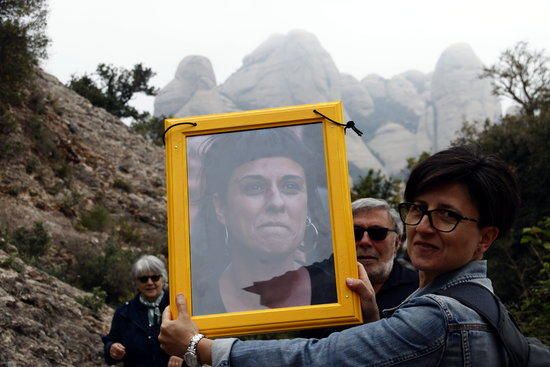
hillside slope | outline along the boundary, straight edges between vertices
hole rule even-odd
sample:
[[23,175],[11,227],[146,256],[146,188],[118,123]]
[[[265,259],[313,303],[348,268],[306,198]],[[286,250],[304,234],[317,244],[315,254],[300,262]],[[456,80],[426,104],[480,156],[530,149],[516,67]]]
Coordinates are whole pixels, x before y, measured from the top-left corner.
[[113,312],[111,308],[104,306],[96,313],[79,303],[91,295],[66,284],[47,274],[23,263],[20,259],[0,250],[0,331],[0,366],[98,366],[103,363],[102,344],[100,336],[108,331]]
[[133,132],[117,118],[94,106],[48,74],[38,71],[35,89],[26,92],[23,104],[0,112],[0,366],[95,366],[101,364],[102,345],[100,335],[109,325],[113,309],[104,305],[98,313],[89,306],[92,295],[78,289],[91,290],[97,286],[107,292],[107,301],[115,305],[131,297],[134,291],[130,275],[130,265],[137,256],[145,253],[166,256],[166,235],[164,169],[164,151]]

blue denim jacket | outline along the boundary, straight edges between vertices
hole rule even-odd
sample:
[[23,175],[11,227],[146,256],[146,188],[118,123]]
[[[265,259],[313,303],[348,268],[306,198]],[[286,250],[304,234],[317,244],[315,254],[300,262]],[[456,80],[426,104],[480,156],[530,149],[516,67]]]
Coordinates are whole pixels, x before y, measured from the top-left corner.
[[425,287],[419,289],[412,294],[399,306],[394,309],[386,310],[388,317],[376,322],[355,327],[331,335],[324,339],[305,339],[258,341],[242,341],[235,339],[220,339],[214,341],[212,351],[213,367],[229,366],[241,367],[252,366],[448,366],[481,366],[485,367],[506,365],[505,353],[496,333],[490,331],[489,327],[477,313],[452,298],[433,294],[454,284],[470,281],[478,283],[492,290],[491,281],[486,277],[486,261],[475,261],[453,272],[442,275]]

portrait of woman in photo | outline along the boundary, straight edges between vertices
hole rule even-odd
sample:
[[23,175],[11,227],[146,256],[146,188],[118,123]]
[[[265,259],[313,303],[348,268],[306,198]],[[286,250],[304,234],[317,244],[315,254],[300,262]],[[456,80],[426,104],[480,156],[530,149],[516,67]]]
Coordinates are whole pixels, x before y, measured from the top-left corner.
[[305,134],[323,134],[319,124],[298,127],[287,127],[235,132],[213,135],[203,143],[201,154],[201,174],[199,196],[189,199],[199,201],[199,211],[191,220],[192,283],[193,313],[197,315],[330,303],[337,302],[328,211],[322,199],[323,194],[326,203],[326,177],[322,145],[315,149],[316,157],[302,139]]

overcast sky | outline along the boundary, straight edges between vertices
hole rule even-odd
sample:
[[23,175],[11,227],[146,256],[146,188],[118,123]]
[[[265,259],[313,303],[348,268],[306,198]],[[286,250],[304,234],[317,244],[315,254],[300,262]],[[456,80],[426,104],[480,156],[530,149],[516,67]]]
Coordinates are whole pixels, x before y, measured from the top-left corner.
[[[197,0],[193,1],[141,0],[49,0],[48,34],[52,41],[44,68],[65,83],[71,75],[94,71],[98,63],[102,62],[130,68],[141,61],[157,73],[152,84],[162,88],[172,79],[177,66],[183,57],[194,54],[208,57],[212,63],[219,85],[241,66],[243,58],[274,33],[284,34],[293,29],[303,29],[316,35],[323,46],[331,55],[338,69],[360,79],[368,74],[375,73],[387,78],[412,68],[424,72],[433,71],[438,58],[445,48],[456,42],[465,42],[471,45],[478,56],[486,64],[494,63],[502,51],[521,40],[528,41],[533,47],[550,52],[550,0],[468,0],[456,1],[388,0],[384,1],[354,0],[282,0],[272,1],[250,0]],[[140,97],[134,103],[138,108],[152,111],[152,98]]]

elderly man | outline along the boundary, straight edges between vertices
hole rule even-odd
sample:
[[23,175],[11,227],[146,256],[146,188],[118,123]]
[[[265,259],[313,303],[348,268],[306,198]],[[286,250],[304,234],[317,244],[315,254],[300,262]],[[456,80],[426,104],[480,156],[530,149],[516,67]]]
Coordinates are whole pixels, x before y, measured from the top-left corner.
[[[398,214],[385,200],[372,198],[362,198],[352,202],[352,210],[354,225],[354,231],[357,259],[364,266],[376,295],[376,301],[380,318],[383,317],[382,310],[396,307],[409,295],[418,288],[419,281],[417,272],[405,267],[395,258],[401,243],[403,232],[403,225]],[[351,326],[336,327],[315,329],[301,331],[298,336],[306,338],[324,338],[336,331],[341,331]]]
[[395,258],[401,243],[403,231],[403,225],[398,214],[385,200],[370,198],[363,198],[352,202],[355,241],[358,261],[363,264],[374,289],[376,293],[376,298],[379,311],[382,317],[382,310],[398,306],[405,298],[418,288],[419,281],[417,272],[405,267]]

